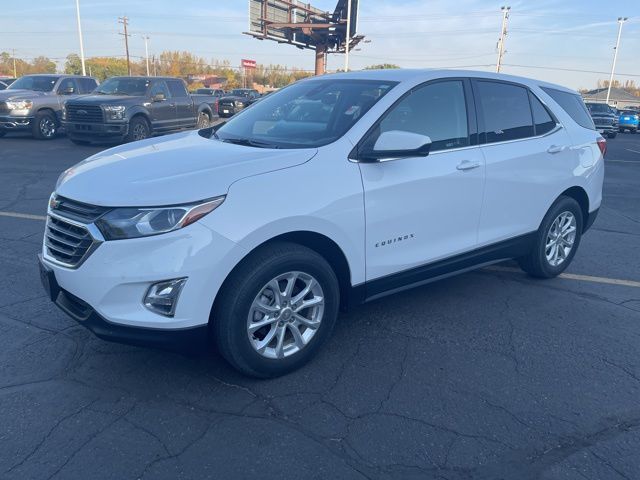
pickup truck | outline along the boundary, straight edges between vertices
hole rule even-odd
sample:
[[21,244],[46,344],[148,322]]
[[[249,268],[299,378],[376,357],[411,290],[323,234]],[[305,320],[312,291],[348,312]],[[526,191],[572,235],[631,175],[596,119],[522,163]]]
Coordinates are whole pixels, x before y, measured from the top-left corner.
[[209,126],[217,109],[217,98],[213,97],[202,98],[190,96],[182,79],[170,77],[112,77],[106,81],[90,95],[67,101],[64,106],[63,115],[63,124],[71,141],[77,144],[111,141],[116,142],[130,142],[172,132]]
[[615,138],[618,132],[618,115],[610,106],[604,103],[586,103],[586,106],[591,116],[595,126],[598,131],[609,138]]
[[259,99],[260,95],[257,90],[251,89],[234,89],[226,96],[219,99],[219,117],[230,117],[236,113],[250,105]]
[[65,101],[90,92],[96,88],[98,83],[94,78],[69,75],[43,74],[45,75],[27,75],[16,80],[5,89],[0,92],[0,138],[10,131],[31,131],[35,138],[48,140],[54,138],[61,124],[60,119],[63,105]]

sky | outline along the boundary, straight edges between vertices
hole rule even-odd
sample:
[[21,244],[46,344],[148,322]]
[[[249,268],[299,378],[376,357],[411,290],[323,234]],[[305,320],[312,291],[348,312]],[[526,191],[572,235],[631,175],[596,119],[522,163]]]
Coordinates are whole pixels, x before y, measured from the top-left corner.
[[[372,64],[393,63],[405,68],[461,68],[479,70],[495,70],[496,46],[502,20],[501,5],[511,6],[503,72],[546,80],[574,88],[595,88],[598,79],[609,79],[618,28],[617,17],[630,17],[624,25],[616,69],[616,79],[640,81],[640,0],[500,0],[360,0],[358,32],[370,40],[351,53],[351,69],[359,69]],[[248,0],[146,0],[80,0],[86,56],[124,56],[124,44],[117,18],[126,15],[130,20],[130,54],[141,58],[145,54],[143,36],[148,35],[150,54],[157,54],[164,50],[187,50],[210,61],[227,60],[233,65],[239,65],[241,58],[255,59],[260,64],[279,64],[306,70],[314,70],[314,52],[270,41],[260,41],[241,33],[248,29]],[[74,0],[31,0],[27,2],[0,0],[0,52],[15,49],[17,57],[28,58],[45,55],[62,65],[67,54],[79,52]],[[344,54],[329,55],[328,69],[344,68]],[[337,0],[307,0],[320,9],[333,11]]]

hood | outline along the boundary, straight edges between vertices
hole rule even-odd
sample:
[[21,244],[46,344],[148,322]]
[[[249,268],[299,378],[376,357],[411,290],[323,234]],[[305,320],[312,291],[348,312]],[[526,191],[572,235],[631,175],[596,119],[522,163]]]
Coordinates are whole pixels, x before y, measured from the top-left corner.
[[246,102],[251,100],[248,96],[222,96],[224,97],[220,97],[219,102],[225,101],[229,101],[233,102],[236,101],[241,101]]
[[0,101],[4,101],[20,99],[32,99],[38,97],[47,96],[52,94],[52,92],[44,92],[22,89],[6,89],[0,91]]
[[97,105],[120,104],[133,104],[137,105],[148,100],[148,98],[144,96],[111,95],[93,94],[85,95],[67,101],[68,104],[79,103],[84,105],[88,104]]
[[72,167],[62,174],[56,193],[74,200],[95,205],[115,207],[120,206],[160,206],[187,203],[226,194],[231,184],[242,178],[291,167],[304,163],[315,155],[317,149],[265,149],[226,143],[201,137],[197,130],[128,144],[101,152]]

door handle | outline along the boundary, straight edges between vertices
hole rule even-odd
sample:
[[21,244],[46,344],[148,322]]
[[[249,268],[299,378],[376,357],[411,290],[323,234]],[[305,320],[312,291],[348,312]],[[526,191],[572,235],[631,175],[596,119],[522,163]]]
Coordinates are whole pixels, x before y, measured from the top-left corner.
[[464,171],[473,169],[477,168],[481,165],[479,161],[471,161],[465,160],[458,164],[456,168],[459,170]]
[[553,154],[559,153],[565,149],[565,147],[556,145],[551,145],[547,150],[548,153]]

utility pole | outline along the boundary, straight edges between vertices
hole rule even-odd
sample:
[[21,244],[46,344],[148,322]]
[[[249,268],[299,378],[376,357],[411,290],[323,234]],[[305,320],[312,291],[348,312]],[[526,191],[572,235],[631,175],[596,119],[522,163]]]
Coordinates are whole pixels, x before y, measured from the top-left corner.
[[147,76],[150,76],[149,59],[149,55],[148,46],[149,36],[143,36],[143,37],[145,44],[145,50],[146,68],[146,72]]
[[118,23],[123,24],[124,28],[124,33],[119,33],[119,35],[124,35],[125,43],[126,55],[128,75],[131,76],[131,69],[129,52],[128,41],[129,34],[127,29],[129,20],[127,16],[118,18]]
[[352,2],[351,0],[347,0],[347,17],[345,47],[345,72],[349,72],[349,56],[351,37],[351,14]]
[[505,43],[505,38],[507,34],[507,28],[509,16],[510,8],[509,6],[502,6],[501,9],[503,17],[500,37],[498,41],[498,57],[496,67],[496,73],[501,71],[502,62],[505,51],[504,47]]
[[617,21],[619,25],[617,38],[616,45],[614,51],[614,55],[611,72],[610,78],[607,91],[606,103],[609,104],[610,94],[614,77],[615,69],[617,60],[617,56],[621,38],[622,26],[629,19],[626,17],[618,17]]
[[15,78],[17,78],[16,59],[15,53],[15,49],[12,49],[13,70],[14,79]]
[[83,39],[81,26],[80,13],[80,9],[79,0],[76,0],[76,6],[77,26],[79,39],[80,49],[80,55],[82,67],[82,76],[86,76],[85,58],[84,54]]

